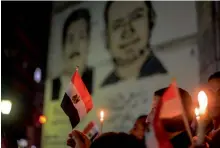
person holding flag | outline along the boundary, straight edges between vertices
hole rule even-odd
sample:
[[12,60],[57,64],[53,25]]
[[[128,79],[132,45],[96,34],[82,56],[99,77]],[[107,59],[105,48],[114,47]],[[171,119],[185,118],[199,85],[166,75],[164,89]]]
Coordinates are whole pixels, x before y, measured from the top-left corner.
[[150,131],[148,135],[147,134],[146,144],[148,148],[188,148],[192,144],[192,140],[191,131],[189,126],[193,118],[194,113],[193,112],[193,106],[191,97],[187,91],[181,88],[177,88],[176,82],[174,80],[169,87],[158,90],[154,93],[153,107],[151,112],[148,116],[147,122],[149,123],[150,127]]
[[135,122],[132,128],[129,133],[131,135],[132,135],[138,139],[144,142],[145,131],[148,131],[148,125],[146,123],[147,115],[142,115],[138,117]]

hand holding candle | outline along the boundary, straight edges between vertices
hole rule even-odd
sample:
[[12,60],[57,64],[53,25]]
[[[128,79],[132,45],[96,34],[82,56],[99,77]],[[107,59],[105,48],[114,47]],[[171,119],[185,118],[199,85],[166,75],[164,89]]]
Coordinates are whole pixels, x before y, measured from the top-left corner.
[[204,91],[200,91],[198,94],[198,98],[199,108],[195,108],[195,112],[196,118],[198,122],[197,135],[198,139],[197,144],[200,145],[203,143],[205,135],[205,117],[204,119],[206,111],[206,110],[208,103],[208,98],[205,92]]

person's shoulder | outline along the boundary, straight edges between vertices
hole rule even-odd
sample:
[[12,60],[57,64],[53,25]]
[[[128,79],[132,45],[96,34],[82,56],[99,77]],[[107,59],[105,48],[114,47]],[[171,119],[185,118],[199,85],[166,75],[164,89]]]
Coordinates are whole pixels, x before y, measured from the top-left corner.
[[150,53],[143,64],[140,70],[140,77],[153,76],[151,75],[160,74],[167,74],[168,72],[161,62],[156,56],[153,52],[150,52]]
[[104,87],[111,84],[118,83],[116,82],[120,81],[120,79],[115,73],[115,71],[111,71],[113,72],[109,72],[111,73],[109,74],[108,75],[104,80],[101,85],[101,87]]

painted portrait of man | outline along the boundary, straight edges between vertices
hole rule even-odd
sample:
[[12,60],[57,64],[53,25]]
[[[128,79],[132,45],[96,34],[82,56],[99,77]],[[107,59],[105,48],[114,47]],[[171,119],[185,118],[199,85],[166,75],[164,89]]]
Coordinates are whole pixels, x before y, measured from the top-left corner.
[[[88,9],[84,8],[80,8],[80,9],[75,10],[69,15],[64,23],[62,34],[62,48],[63,68],[62,75],[70,76],[73,74],[76,67],[77,66],[79,67],[79,71],[86,86],[90,94],[92,91],[93,69],[87,65],[88,53],[89,46],[90,42],[91,22],[91,17]],[[62,76],[59,77],[53,80],[53,99],[58,99],[60,95],[60,88],[66,86],[62,86]]]
[[138,78],[144,77],[148,77],[152,76],[156,74],[166,74],[167,71],[163,65],[153,52],[150,47],[150,40],[155,23],[155,19],[156,15],[154,11],[153,7],[150,1],[131,1],[127,2],[117,1],[110,1],[106,3],[104,15],[105,27],[106,38],[106,42],[107,48],[112,58],[113,63],[114,67],[113,71],[105,78],[101,85],[102,87],[119,82],[119,81],[128,79],[133,77]]

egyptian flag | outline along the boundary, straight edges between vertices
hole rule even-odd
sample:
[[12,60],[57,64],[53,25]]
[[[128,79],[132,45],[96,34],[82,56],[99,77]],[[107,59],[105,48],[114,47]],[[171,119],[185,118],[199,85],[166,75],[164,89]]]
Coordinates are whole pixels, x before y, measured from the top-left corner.
[[[161,110],[162,112],[163,99],[159,99],[159,100],[156,106],[152,112],[150,113],[153,114],[151,117],[152,118],[150,122],[149,127],[150,131],[147,133],[146,134],[146,144],[148,148],[173,148],[172,144],[171,144],[164,128],[161,122],[160,118]],[[149,122],[148,120],[145,122]]]
[[167,125],[176,123],[175,124],[173,127],[173,129],[177,128],[178,129],[185,127],[185,129],[187,132],[190,140],[192,140],[192,136],[190,126],[185,111],[180,94],[181,90],[182,89],[178,88],[175,80],[173,80],[173,81],[163,95],[161,100],[162,102],[160,118],[161,119],[163,120],[163,125],[167,127]]
[[85,127],[85,128],[83,132],[83,133],[89,137],[92,142],[96,137],[100,136],[99,135],[99,129],[96,123],[92,121]]
[[63,110],[69,118],[73,129],[74,128],[75,128],[78,123],[82,120],[93,107],[93,105],[92,98],[87,89],[80,76],[78,72],[78,70],[77,69],[71,79],[71,81],[65,93],[62,101],[61,106]]
[[[173,81],[169,87],[167,89],[163,95],[161,99],[159,99],[153,114],[153,118],[150,124],[150,133],[148,133],[146,143],[149,148],[171,148],[173,147],[168,138],[165,131],[163,126],[161,122],[161,119],[170,119],[174,118],[178,116],[182,116],[183,118],[183,120],[187,120],[185,116],[184,110],[183,107],[179,93],[179,89],[178,89],[175,81]],[[188,124],[185,124],[188,134],[190,133]],[[185,123],[188,123],[188,121],[185,121]]]

